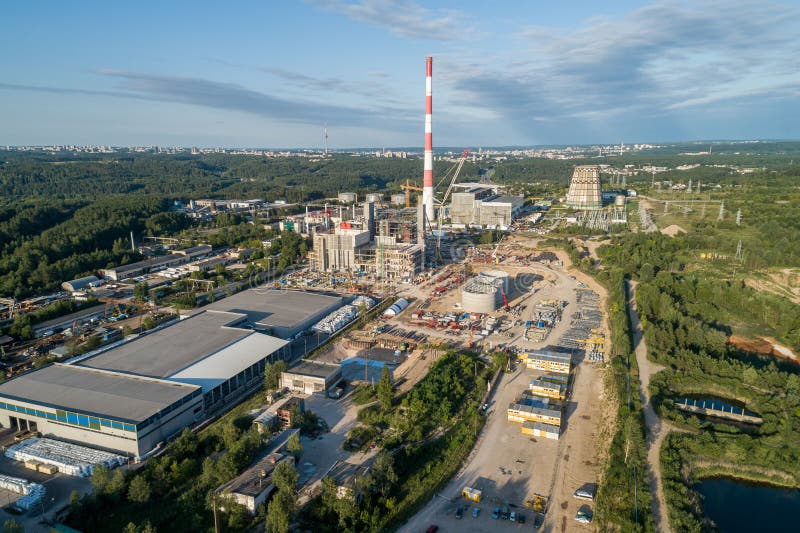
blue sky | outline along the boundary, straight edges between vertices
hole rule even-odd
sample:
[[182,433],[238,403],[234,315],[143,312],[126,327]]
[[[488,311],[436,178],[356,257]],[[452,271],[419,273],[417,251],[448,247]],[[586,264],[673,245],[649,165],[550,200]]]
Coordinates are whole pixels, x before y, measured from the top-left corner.
[[0,64],[0,144],[79,144],[292,147],[320,147],[325,122],[331,148],[423,145],[424,56],[434,55],[434,145],[464,147],[512,145],[604,143],[707,139],[800,139],[800,3],[768,1],[616,2],[476,1],[335,0],[226,2],[138,2],[20,2],[3,12]]

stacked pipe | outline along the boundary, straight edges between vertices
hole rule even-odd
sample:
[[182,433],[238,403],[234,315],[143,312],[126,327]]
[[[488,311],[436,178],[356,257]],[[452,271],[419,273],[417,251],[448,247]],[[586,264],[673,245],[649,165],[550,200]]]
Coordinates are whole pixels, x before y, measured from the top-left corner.
[[425,215],[429,224],[434,218],[434,196],[433,173],[432,123],[432,57],[426,57],[426,103],[425,126],[424,151],[423,200],[423,204],[425,208]]

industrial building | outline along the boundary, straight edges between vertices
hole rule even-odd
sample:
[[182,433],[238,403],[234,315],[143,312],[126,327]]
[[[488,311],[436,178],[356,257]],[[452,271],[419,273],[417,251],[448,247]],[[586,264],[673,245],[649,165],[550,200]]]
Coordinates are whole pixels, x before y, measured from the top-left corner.
[[600,173],[600,167],[596,165],[581,165],[575,167],[573,173],[566,198],[566,206],[575,209],[598,209],[602,207],[602,199]]
[[326,391],[336,385],[342,379],[342,370],[339,365],[307,360],[303,360],[281,374],[281,386],[293,391],[301,392],[307,394]]
[[81,291],[101,285],[103,283],[97,277],[92,275],[61,283],[61,287],[66,291],[73,292]]
[[520,196],[498,195],[495,188],[484,186],[475,186],[464,191],[452,193],[449,214],[451,223],[462,225],[478,225],[488,227],[505,227],[510,226],[524,205],[524,198]]
[[0,423],[4,427],[35,429],[47,436],[114,451],[135,457],[141,457],[187,426],[231,404],[262,383],[265,363],[290,357],[289,342],[263,332],[269,331],[288,337],[306,328],[320,317],[341,305],[342,298],[291,291],[251,290],[217,302],[222,309],[207,309],[177,323],[70,364],[54,364],[18,376],[0,384]]
[[500,307],[508,297],[510,282],[509,273],[499,270],[489,270],[480,273],[464,285],[461,293],[462,310],[470,312],[481,313],[492,313]]
[[340,296],[293,290],[277,290],[257,288],[240,292],[203,307],[207,310],[246,314],[248,323],[257,331],[270,334],[282,339],[289,339],[308,329],[324,317],[344,305],[344,298]]
[[59,363],[54,364],[10,379],[0,385],[0,423],[3,427],[36,430],[46,436],[116,451],[132,456],[142,456],[170,436],[203,416],[203,389],[197,385]]
[[553,372],[569,374],[571,367],[571,358],[570,354],[559,353],[555,352],[542,350],[526,354],[525,360],[527,368],[549,372]]
[[137,277],[146,274],[185,264],[207,256],[212,250],[211,245],[199,245],[183,250],[176,250],[169,254],[164,256],[151,257],[145,260],[125,265],[100,270],[100,274],[104,278],[116,281]]

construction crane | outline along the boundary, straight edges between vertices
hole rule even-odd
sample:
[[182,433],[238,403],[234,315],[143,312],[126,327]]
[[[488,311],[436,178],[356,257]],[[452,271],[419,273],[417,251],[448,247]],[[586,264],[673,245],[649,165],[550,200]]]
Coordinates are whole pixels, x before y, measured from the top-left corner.
[[409,179],[407,179],[405,184],[401,185],[401,188],[405,190],[405,207],[410,209],[411,205],[410,196],[410,191],[415,191],[422,192],[424,188],[411,184]]
[[459,161],[446,173],[442,180],[444,182],[452,171],[452,175],[446,191],[440,202],[440,208],[438,218],[439,225],[441,225],[442,213],[453,188],[463,166],[463,165],[467,158],[469,153],[469,149],[465,149]]
[[[437,229],[441,231],[443,220],[443,215],[445,207],[457,179],[469,153],[469,149],[465,149],[461,157],[457,163],[447,171],[440,182],[441,186],[449,177],[449,183],[444,195],[438,203],[439,207],[437,215]],[[441,251],[441,233],[437,233],[436,254],[438,260],[442,262]]]

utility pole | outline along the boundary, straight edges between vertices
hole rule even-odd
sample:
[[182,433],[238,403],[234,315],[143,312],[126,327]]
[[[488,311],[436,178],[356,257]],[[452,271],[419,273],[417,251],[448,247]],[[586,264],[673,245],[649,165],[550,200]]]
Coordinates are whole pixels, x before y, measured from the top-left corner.
[[215,491],[212,495],[213,516],[214,520],[214,527],[215,533],[219,533],[220,531],[218,516],[217,509],[216,496],[217,496]]

